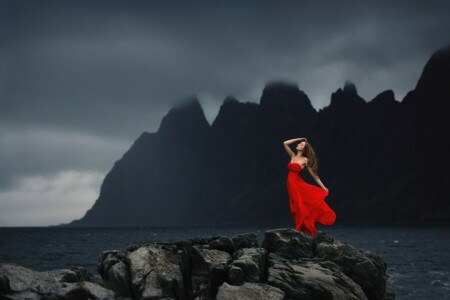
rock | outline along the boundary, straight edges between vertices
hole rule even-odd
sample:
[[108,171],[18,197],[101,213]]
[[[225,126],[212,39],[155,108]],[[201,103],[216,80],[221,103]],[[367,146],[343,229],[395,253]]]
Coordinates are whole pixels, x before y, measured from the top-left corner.
[[286,258],[303,258],[314,257],[313,237],[303,234],[302,232],[291,229],[276,229],[272,230],[265,231],[265,236],[261,246],[269,252],[275,252],[280,255]]
[[224,282],[227,277],[228,272],[227,271],[228,266],[224,264],[215,264],[217,265],[212,265],[209,270],[210,270],[209,275],[209,294],[214,295],[216,295],[218,291],[219,286]]
[[289,299],[347,299],[351,300],[364,299],[368,299],[359,285],[354,282],[342,272],[337,269],[332,270],[323,266],[316,262],[305,259],[289,260],[275,253],[269,253],[268,276],[267,283],[283,290]]
[[[192,255],[191,259],[192,264],[191,268],[191,284],[192,282],[191,291],[192,295],[197,296],[202,289],[211,290],[216,290],[219,286],[211,286],[209,278],[210,278],[210,270],[218,266],[226,266],[231,260],[231,255],[227,252],[214,249],[208,249],[207,245],[202,246],[200,245],[194,245],[192,248]],[[221,280],[216,280],[216,282],[222,283],[225,279],[225,275]]]
[[209,248],[228,252],[230,254],[232,254],[234,250],[234,246],[233,242],[230,238],[226,237],[219,237],[219,238],[214,240],[209,243]]
[[228,274],[227,281],[232,285],[240,285],[244,283],[244,273],[242,269],[238,267],[232,265],[229,269]]
[[9,280],[7,276],[3,274],[0,274],[0,295],[10,293],[11,290]]
[[129,268],[131,276],[131,285],[134,297],[141,299],[149,299],[176,298],[183,293],[184,288],[181,270],[181,260],[178,254],[176,246],[160,245],[155,244],[140,248],[128,254]]
[[242,233],[244,234],[239,234],[231,238],[233,242],[234,246],[234,250],[238,250],[242,248],[249,248],[258,247],[257,235],[254,233]]
[[281,290],[275,287],[266,284],[260,283],[249,283],[247,282],[239,286],[234,286],[224,282],[220,287],[216,299],[219,300],[232,300],[236,299],[243,300],[253,300],[255,299],[262,300],[269,299],[267,300],[285,299],[285,293]]
[[386,292],[384,300],[391,300],[395,299],[395,292],[394,287],[389,277],[388,276],[386,283]]
[[196,237],[188,240],[191,245],[205,245],[211,243],[211,242],[220,238],[220,236],[210,236],[208,237]]
[[267,251],[263,248],[242,248],[236,252],[231,263],[232,266],[236,266],[240,268],[244,273],[245,281],[250,282],[262,282],[265,278],[265,265],[266,255]]
[[[0,264],[0,274],[8,279],[10,287],[9,291],[2,291],[2,295],[7,299],[39,299],[43,298],[48,299],[80,299],[79,296],[83,295],[91,299],[111,299],[115,298],[114,292],[94,283],[87,281],[76,281],[75,279],[84,279],[78,275],[85,272],[78,273],[73,270],[56,270],[39,272],[20,266],[12,264]],[[68,282],[64,280],[75,281],[73,282]],[[82,268],[78,268],[80,271]]]
[[127,297],[132,297],[131,286],[131,279],[129,273],[130,271],[128,265],[127,257],[123,253],[113,250],[115,251],[105,251],[100,254],[98,258],[98,265],[97,269],[107,287],[115,291],[119,295]]
[[339,265],[344,273],[354,281],[361,286],[367,296],[371,299],[381,300],[384,299],[386,291],[386,274],[387,266],[380,256],[370,251],[357,249],[346,243],[342,243],[330,236],[320,231],[315,239],[315,257],[324,260],[331,261]]
[[[75,291],[82,291],[84,295],[88,295],[90,298],[99,299],[110,299],[115,298],[115,296],[114,292],[91,282],[87,281],[83,281],[78,284],[78,289],[71,290],[68,294],[70,295],[66,294],[66,297],[70,298],[69,296],[74,294]],[[79,299],[81,298],[77,298],[75,299]]]
[[74,283],[76,282],[91,281],[93,280],[85,268],[79,267],[72,267],[74,268],[67,269],[63,269],[48,271],[40,272],[42,273],[57,280],[58,281],[63,282]]

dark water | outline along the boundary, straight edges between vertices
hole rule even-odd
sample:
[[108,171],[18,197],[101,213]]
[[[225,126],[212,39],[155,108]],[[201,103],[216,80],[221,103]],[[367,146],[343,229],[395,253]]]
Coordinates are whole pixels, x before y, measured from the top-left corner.
[[[253,232],[258,234],[259,245],[263,241],[265,230],[274,228],[237,227],[223,228],[215,228],[0,228],[0,262],[14,263],[40,271],[75,266],[83,266],[96,275],[97,255],[104,250],[114,249],[121,250],[134,243],[165,241],[170,241],[196,237],[205,237],[217,235],[232,236],[240,233]],[[388,272],[394,285],[397,299],[450,299],[450,227],[356,227],[322,226],[320,224],[316,227],[343,242],[349,243],[356,247],[372,251],[382,256],[388,265]]]

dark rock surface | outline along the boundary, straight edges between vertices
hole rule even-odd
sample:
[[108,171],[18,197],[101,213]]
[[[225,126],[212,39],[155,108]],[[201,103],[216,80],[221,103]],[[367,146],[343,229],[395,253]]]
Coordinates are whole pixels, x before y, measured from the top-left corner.
[[112,299],[115,297],[114,292],[103,287],[101,284],[91,281],[86,270],[82,268],[66,269],[39,272],[13,264],[0,264],[0,299]]
[[256,233],[246,233],[232,237],[214,236],[176,241],[133,245],[122,251],[113,250],[103,251],[98,258],[98,271],[102,278],[102,282],[95,282],[83,268],[38,272],[18,266],[9,264],[0,264],[0,299],[197,299],[345,299],[363,299],[380,300],[395,299],[395,294],[387,272],[387,265],[378,254],[364,249],[358,249],[346,243],[341,242],[321,231],[314,238],[293,229],[280,228],[266,231],[262,244],[258,245]]

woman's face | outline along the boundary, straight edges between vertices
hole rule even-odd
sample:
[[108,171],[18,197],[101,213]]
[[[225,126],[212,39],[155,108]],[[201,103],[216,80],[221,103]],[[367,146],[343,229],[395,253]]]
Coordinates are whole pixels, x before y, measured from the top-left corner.
[[296,148],[298,150],[304,150],[304,148],[306,144],[306,143],[307,142],[303,141],[299,143]]

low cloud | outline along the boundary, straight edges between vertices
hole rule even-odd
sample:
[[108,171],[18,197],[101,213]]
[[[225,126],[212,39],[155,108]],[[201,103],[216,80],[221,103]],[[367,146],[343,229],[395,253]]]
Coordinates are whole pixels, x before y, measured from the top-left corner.
[[119,159],[131,146],[132,140],[117,140],[75,131],[61,130],[50,128],[9,128],[0,130],[0,163],[1,167],[0,178],[0,190],[6,190],[18,187],[21,177],[50,176],[64,170],[73,170],[79,172],[90,172],[106,174],[112,167],[115,161]]
[[15,189],[8,191],[0,192],[0,226],[41,226],[54,225],[62,223],[67,223],[75,219],[81,218],[85,214],[86,210],[90,208],[98,197],[100,184],[103,179],[104,174],[96,172],[83,172],[72,170],[65,170],[49,176],[33,176],[20,178]]

